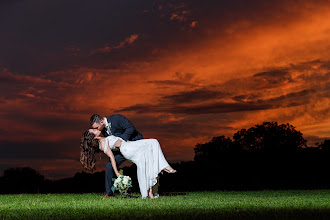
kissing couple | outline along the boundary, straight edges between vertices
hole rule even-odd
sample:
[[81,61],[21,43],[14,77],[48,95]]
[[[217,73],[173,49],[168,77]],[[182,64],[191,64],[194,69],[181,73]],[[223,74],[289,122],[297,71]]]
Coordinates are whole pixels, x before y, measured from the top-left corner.
[[[117,167],[127,159],[136,164],[137,168],[137,177],[142,198],[155,198],[151,189],[157,184],[157,178],[159,173],[164,171],[168,173],[175,173],[176,171],[169,165],[164,156],[159,143],[157,139],[143,139],[143,136],[137,131],[133,125],[125,116],[118,114],[112,115],[108,117],[102,117],[97,114],[91,116],[90,123],[91,128],[84,132],[81,138],[80,149],[81,147],[80,161],[87,170],[93,171],[95,168],[95,153],[103,151],[109,158],[109,161],[106,166],[105,179],[106,195],[103,197],[110,197],[114,195],[110,188],[113,186],[113,178],[115,174],[118,178],[121,174],[119,172]],[[120,150],[116,156],[112,151]]]

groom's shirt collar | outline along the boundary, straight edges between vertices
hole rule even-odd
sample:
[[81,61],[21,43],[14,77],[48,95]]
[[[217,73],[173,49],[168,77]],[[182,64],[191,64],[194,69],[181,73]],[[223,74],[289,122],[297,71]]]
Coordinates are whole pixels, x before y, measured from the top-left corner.
[[106,128],[108,126],[108,122],[106,117],[104,117],[105,125]]

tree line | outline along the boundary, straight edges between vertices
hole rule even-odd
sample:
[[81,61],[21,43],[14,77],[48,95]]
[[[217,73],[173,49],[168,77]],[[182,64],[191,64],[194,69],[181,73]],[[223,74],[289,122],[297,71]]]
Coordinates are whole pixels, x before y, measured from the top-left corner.
[[[248,129],[243,129],[235,133],[232,138],[221,136],[214,137],[208,142],[196,145],[194,149],[195,154],[194,161],[179,162],[172,165],[179,173],[160,175],[160,188],[161,193],[177,191],[229,190],[253,190],[276,189],[303,189],[330,188],[330,179],[328,175],[330,151],[330,140],[325,140],[321,143],[317,143],[314,147],[307,147],[307,142],[303,137],[302,133],[298,131],[290,124],[279,124],[275,122],[265,122],[260,125],[256,125]],[[104,192],[104,171],[92,173],[81,172],[77,173],[73,177],[59,180],[49,180],[31,168],[11,168],[4,171],[4,176],[0,178],[0,193],[63,193]],[[123,168],[124,174],[133,177],[133,191],[139,192],[136,174],[136,165]]]

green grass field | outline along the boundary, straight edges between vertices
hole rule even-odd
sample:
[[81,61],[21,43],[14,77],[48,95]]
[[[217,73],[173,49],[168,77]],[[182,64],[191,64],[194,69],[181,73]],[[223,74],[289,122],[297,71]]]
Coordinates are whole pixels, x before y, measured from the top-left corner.
[[103,198],[101,194],[31,194],[9,195],[0,195],[0,219],[92,219],[132,219],[136,218],[155,219],[238,219],[330,219],[330,190],[284,190],[282,191],[249,191],[239,192],[235,191],[219,192],[191,192],[184,195],[168,196],[164,196],[154,200],[138,198],[134,199],[128,199],[124,198],[119,195],[112,198]]

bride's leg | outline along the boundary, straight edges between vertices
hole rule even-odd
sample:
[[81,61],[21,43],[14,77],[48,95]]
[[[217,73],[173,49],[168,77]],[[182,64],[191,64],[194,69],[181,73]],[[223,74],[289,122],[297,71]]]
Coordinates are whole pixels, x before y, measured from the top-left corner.
[[148,194],[149,198],[153,199],[154,197],[152,192],[152,188],[149,188],[148,190]]

